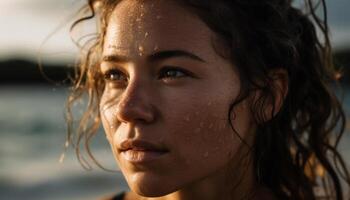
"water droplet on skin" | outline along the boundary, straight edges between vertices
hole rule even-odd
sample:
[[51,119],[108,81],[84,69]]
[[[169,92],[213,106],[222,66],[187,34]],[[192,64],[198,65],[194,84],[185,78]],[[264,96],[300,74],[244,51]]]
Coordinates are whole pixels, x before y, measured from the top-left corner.
[[138,49],[139,51],[143,52],[144,48],[141,46],[139,46]]
[[148,32],[145,32],[145,38],[148,36]]
[[206,158],[209,156],[209,152],[205,152],[203,156]]
[[158,19],[158,20],[162,18],[159,14],[158,16],[157,14],[156,19]]
[[157,45],[154,47],[154,51],[158,50],[158,46]]
[[136,18],[136,21],[139,22],[141,21],[141,18]]
[[183,119],[188,122],[190,121],[190,117],[188,116],[187,116]]
[[65,144],[65,148],[68,148],[69,144],[69,141],[66,141]]
[[209,101],[207,105],[210,106],[212,104],[211,100],[210,103]]
[[108,110],[109,106],[103,106],[101,110],[103,111],[101,112],[106,112],[104,111]]
[[200,128],[196,128],[195,131],[195,133],[198,133],[202,130]]

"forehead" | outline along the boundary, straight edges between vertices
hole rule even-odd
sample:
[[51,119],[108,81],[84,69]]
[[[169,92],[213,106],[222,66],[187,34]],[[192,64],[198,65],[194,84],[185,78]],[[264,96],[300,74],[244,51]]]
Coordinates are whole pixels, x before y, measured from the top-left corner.
[[211,39],[214,34],[196,15],[184,7],[171,0],[124,0],[116,6],[111,15],[108,24],[105,40],[104,52],[117,51],[133,52],[136,51],[149,51],[163,49],[183,49],[201,54],[209,54],[213,53],[211,45]]

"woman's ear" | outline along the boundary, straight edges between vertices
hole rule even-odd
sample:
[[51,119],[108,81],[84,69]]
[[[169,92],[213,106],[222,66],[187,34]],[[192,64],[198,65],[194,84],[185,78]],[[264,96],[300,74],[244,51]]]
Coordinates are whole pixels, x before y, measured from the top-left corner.
[[263,123],[268,121],[272,119],[281,109],[285,99],[288,93],[289,85],[289,81],[288,72],[284,69],[274,69],[269,72],[268,78],[264,84],[265,87],[261,89],[257,89],[254,95],[253,101],[253,105],[252,110],[258,123]]

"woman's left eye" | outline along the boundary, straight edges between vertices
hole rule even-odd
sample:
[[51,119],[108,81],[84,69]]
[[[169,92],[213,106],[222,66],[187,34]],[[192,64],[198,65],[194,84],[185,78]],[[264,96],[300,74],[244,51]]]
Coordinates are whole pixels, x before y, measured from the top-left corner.
[[159,74],[159,79],[173,79],[182,78],[186,77],[191,76],[190,72],[187,71],[181,68],[177,67],[166,67],[162,68]]

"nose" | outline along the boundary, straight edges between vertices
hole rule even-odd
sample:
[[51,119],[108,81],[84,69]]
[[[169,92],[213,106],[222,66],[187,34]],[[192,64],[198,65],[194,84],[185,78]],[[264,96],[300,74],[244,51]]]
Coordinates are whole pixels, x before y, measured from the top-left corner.
[[156,112],[151,100],[152,94],[147,90],[145,86],[138,82],[139,83],[129,83],[129,84],[123,93],[118,103],[117,108],[117,117],[118,121],[126,123],[151,123],[155,118]]

